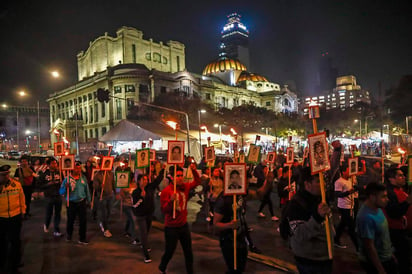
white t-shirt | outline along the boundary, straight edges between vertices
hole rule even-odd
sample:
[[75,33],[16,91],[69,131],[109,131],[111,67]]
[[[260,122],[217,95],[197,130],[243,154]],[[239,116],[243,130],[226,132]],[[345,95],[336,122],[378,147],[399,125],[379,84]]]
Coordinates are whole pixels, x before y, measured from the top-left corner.
[[[348,191],[352,189],[352,182],[341,177],[335,182],[335,191],[344,192]],[[338,208],[347,209],[352,209],[353,207],[353,199],[352,194],[342,198],[338,197]]]

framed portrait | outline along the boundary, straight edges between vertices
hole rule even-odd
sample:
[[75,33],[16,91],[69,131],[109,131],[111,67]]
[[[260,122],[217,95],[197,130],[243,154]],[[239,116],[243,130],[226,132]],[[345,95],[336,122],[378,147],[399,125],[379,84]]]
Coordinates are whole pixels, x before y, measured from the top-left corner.
[[411,169],[412,165],[412,155],[409,155],[407,159],[408,169],[408,177],[407,179],[408,183],[412,183],[412,167]]
[[130,183],[131,176],[130,175],[130,171],[117,171],[116,170],[115,175],[116,188],[128,188]]
[[205,154],[204,152],[205,157],[205,161],[210,161],[215,160],[215,151],[213,146],[209,146],[211,147],[206,147],[205,150]]
[[240,153],[239,156],[239,163],[245,163],[245,154],[244,153]]
[[356,157],[353,158],[349,158],[348,161],[349,173],[349,177],[350,176],[356,175],[358,172],[358,158]]
[[250,144],[249,149],[248,155],[247,158],[247,163],[252,163],[256,164],[259,163],[260,159],[260,154],[261,146],[253,145],[255,144]]
[[320,107],[318,106],[310,106],[309,109],[309,119],[313,119],[321,117],[320,116]]
[[328,144],[326,140],[326,135],[325,131],[320,133],[314,134],[308,136],[310,161],[311,171],[312,174],[314,174],[331,169],[330,168],[330,164],[328,154]]
[[167,163],[170,164],[184,164],[184,141],[170,141],[169,139],[168,144],[168,152]]
[[102,159],[101,170],[106,171],[111,171],[113,167],[114,157],[110,156],[103,156]]
[[267,162],[270,163],[274,163],[276,158],[276,152],[269,152],[267,155]]
[[156,150],[152,149],[150,149],[150,161],[155,161],[156,159]]
[[54,155],[57,156],[61,156],[65,154],[64,151],[64,142],[58,142],[54,143]]
[[225,178],[224,183],[224,195],[242,195],[246,194],[246,164],[238,163],[226,163],[224,166],[224,174]]
[[93,180],[95,175],[97,174],[98,171],[99,173],[100,169],[98,168],[92,168],[91,180]]
[[294,151],[293,147],[288,147],[286,150],[286,163],[289,164],[293,164],[294,158]]
[[239,158],[239,152],[240,151],[236,150],[234,152],[234,158],[237,158],[235,159]]
[[72,154],[68,154],[70,155],[64,155],[61,157],[62,165],[62,170],[68,171],[69,170],[73,170],[74,168],[75,160],[75,156]]
[[145,149],[136,150],[136,159],[135,164],[136,162],[136,168],[144,168],[149,166],[150,164],[150,150],[149,148],[145,148]]

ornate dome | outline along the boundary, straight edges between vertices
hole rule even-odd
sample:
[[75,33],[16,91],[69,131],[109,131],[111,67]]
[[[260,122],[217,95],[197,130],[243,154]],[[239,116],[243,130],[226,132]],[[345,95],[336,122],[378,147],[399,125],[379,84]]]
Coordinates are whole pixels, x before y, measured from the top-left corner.
[[268,80],[263,76],[257,74],[251,73],[245,71],[243,72],[242,72],[238,79],[237,83],[244,81],[249,80],[247,81],[260,82],[268,82]]
[[228,58],[222,58],[208,64],[205,68],[202,74],[204,75],[208,75],[232,70],[245,71],[247,70],[245,66],[237,60]]

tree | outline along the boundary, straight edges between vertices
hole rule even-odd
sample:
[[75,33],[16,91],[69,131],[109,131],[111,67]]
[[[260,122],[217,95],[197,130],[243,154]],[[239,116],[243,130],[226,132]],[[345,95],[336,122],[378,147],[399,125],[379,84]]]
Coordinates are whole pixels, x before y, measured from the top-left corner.
[[402,77],[397,87],[392,88],[386,91],[385,106],[387,107],[389,114],[391,118],[395,123],[402,124],[405,120],[405,116],[411,116],[412,114],[411,101],[412,103],[412,75],[407,75]]

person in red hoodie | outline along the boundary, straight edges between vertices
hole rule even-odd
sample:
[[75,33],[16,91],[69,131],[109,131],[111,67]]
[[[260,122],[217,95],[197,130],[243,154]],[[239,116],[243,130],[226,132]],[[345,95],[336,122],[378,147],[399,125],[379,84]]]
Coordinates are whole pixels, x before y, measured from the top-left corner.
[[387,180],[387,192],[389,201],[384,211],[388,221],[390,236],[393,246],[395,249],[395,257],[397,258],[399,266],[399,271],[401,274],[406,273],[411,273],[411,250],[409,245],[406,214],[412,202],[412,195],[408,195],[404,190],[406,178],[400,168],[390,168],[385,173]]
[[[173,255],[177,245],[177,242],[180,241],[184,254],[187,273],[193,273],[193,257],[191,235],[187,221],[187,203],[189,195],[189,191],[197,186],[201,183],[200,177],[196,170],[196,164],[192,163],[189,168],[192,169],[194,180],[189,183],[184,183],[183,170],[178,166],[176,170],[176,193],[174,193],[174,187],[173,180],[161,193],[160,199],[161,205],[161,209],[165,217],[164,223],[165,227],[164,229],[165,237],[165,250],[159,266],[160,273],[166,273],[167,266]],[[176,205],[175,218],[173,218],[173,204],[176,199]]]

